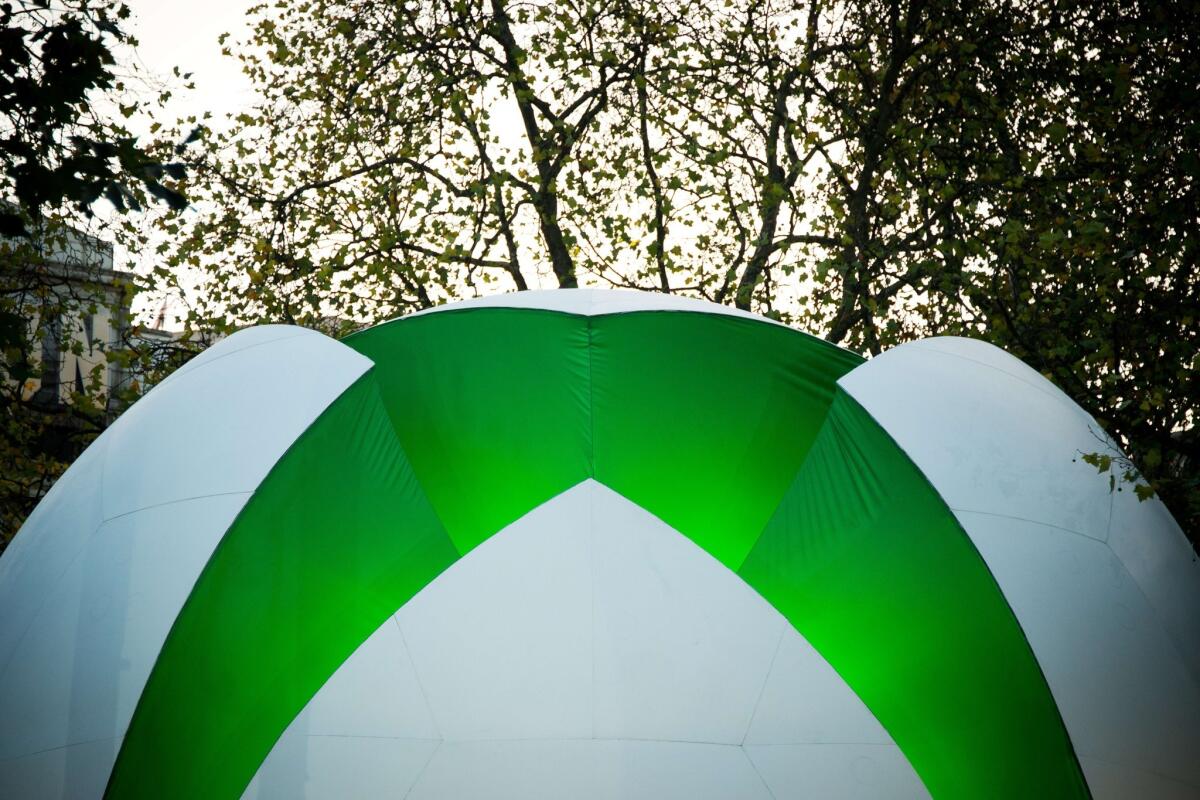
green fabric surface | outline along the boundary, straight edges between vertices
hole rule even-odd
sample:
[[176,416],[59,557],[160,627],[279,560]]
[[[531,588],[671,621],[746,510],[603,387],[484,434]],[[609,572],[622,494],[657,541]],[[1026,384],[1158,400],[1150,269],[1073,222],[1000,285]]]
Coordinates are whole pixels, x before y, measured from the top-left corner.
[[148,681],[123,742],[105,796],[112,798],[238,798],[283,730],[338,667],[394,611],[456,559],[458,555],[428,503],[393,433],[370,371],[337,399],[276,465],[218,545],[175,622]]
[[525,513],[591,476],[667,522],[753,585],[815,646],[879,718],[936,798],[1088,795],[1052,697],[1021,631],[981,558],[933,488],[866,412],[836,388],[836,380],[862,360],[812,337],[767,322],[691,312],[637,312],[588,318],[544,310],[480,308],[418,316],[375,327],[345,341],[376,364],[284,454],[218,546],[176,621],[142,695],[108,787],[107,798],[237,798],[286,726],[342,662],[392,613],[458,558]]
[[595,444],[594,477],[674,527],[732,570],[740,565],[786,491],[820,426],[838,378],[863,361],[859,356],[782,326],[730,316],[676,312],[640,312],[592,318],[593,427]]
[[858,402],[839,390],[824,424],[786,496],[738,573],[793,624],[856,692],[904,752],[934,798],[1084,798],[1089,794],[1057,709],[1027,641],[983,561],[937,492]]
[[587,323],[583,318],[539,310],[481,309],[435,313],[388,323],[351,336],[344,342],[371,360],[395,431],[420,481],[459,551],[464,553],[538,505],[585,479],[591,473]]

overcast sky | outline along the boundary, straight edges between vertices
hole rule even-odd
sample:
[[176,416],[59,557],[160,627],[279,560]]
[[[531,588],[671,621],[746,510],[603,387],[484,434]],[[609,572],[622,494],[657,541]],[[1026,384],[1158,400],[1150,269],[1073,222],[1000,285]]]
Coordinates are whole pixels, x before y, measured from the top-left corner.
[[[192,72],[195,91],[178,92],[165,112],[156,112],[155,117],[166,124],[191,115],[199,117],[207,110],[217,119],[248,106],[253,95],[235,60],[221,55],[217,38],[227,31],[233,39],[246,39],[247,28],[245,11],[258,0],[126,0],[134,15],[129,30],[139,41],[136,57],[149,72],[161,78],[168,78],[177,65],[182,73]],[[161,296],[139,295],[134,301],[134,310],[146,323],[155,318],[162,303]],[[118,263],[125,268],[140,269],[148,268],[147,255],[138,253],[118,253]],[[178,306],[172,300],[167,307],[167,327],[179,327]],[[191,284],[186,276],[179,276],[185,285]],[[148,125],[151,117],[142,120]]]
[[217,40],[221,33],[229,32],[235,40],[243,38],[246,31],[245,12],[256,0],[126,0],[134,15],[131,31],[139,40],[138,57],[155,75],[168,76],[174,66],[192,74],[197,89],[173,105],[171,111],[182,116],[209,110],[216,116],[243,107],[249,99],[249,88],[234,59],[221,56]]

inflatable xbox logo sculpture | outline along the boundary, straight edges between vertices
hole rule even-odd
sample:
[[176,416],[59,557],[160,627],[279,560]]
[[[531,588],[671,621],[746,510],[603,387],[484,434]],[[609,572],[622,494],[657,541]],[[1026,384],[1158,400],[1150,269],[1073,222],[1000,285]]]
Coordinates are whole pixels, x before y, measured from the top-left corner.
[[1200,789],[1200,576],[1181,533],[1162,505],[1114,492],[1074,455],[1097,449],[1089,416],[1032,370],[988,344],[939,338],[904,345],[869,362],[805,334],[719,306],[655,295],[578,290],[492,297],[386,323],[339,342],[303,329],[275,325],[243,331],[213,347],[158,386],[108,429],[53,488],[0,561],[0,797],[123,798],[796,798],[907,797],[968,798],[1197,797]]

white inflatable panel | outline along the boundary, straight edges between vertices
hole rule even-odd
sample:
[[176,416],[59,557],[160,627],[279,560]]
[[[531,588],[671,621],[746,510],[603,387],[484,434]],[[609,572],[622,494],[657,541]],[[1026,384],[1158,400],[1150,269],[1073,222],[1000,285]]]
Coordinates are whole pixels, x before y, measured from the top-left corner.
[[[1103,448],[1090,429],[1101,430],[1084,411],[1051,388],[1037,388],[1024,378],[989,363],[907,343],[845,374],[838,383],[882,425],[923,472],[952,509],[1009,515],[1052,525],[1103,541],[1106,537],[1111,498],[1107,481],[1097,476],[1095,469],[1076,457]],[[994,360],[1011,357],[995,348]],[[940,340],[946,347],[968,340]]]
[[0,680],[0,759],[123,735],[150,671],[176,615],[219,539],[238,513],[249,494],[205,498],[161,506],[119,517],[99,527],[47,597]]
[[[776,655],[770,677],[764,687],[744,743],[748,746],[759,744],[853,744],[894,746],[888,733],[855,695],[847,696],[844,681],[803,637],[788,625]],[[909,771],[907,760],[901,759]]]
[[1200,686],[1200,560],[1171,514],[1157,497],[1141,502],[1128,487],[1113,497],[1108,544],[1138,584],[1181,653],[1196,682]]
[[587,290],[592,296],[588,314],[597,315],[656,310],[695,312],[732,316],[779,325],[777,321],[730,306],[703,300],[662,293],[652,293],[629,290]]
[[279,325],[247,329],[223,340],[188,363],[128,410],[81,455],[41,502],[0,559],[0,673],[42,603],[104,519],[156,504],[212,494],[254,491],[265,472],[322,410],[371,365],[369,361],[341,344],[306,329]]
[[107,439],[103,433],[60,478],[38,505],[0,558],[0,675],[1,677],[51,590],[64,575],[101,522],[101,495],[100,478]]
[[704,300],[661,293],[619,289],[557,289],[526,291],[492,295],[451,303],[411,314],[404,318],[427,314],[476,308],[513,308],[542,309],[587,316],[643,311],[673,311],[696,312],[740,317],[773,324],[781,324],[764,317],[729,306]]
[[349,736],[435,740],[442,737],[431,715],[424,691],[414,671],[411,659],[395,619],[390,617],[338,670],[308,705],[292,727],[302,726],[312,736]]
[[340,800],[377,800],[388,797],[397,800],[409,797],[414,783],[440,744],[436,741],[369,737],[312,736],[297,732],[279,743],[242,796],[243,800],[290,800],[307,797],[322,797]]
[[463,742],[443,744],[411,792],[410,800],[643,800],[772,800],[769,792],[740,747],[674,742],[562,740],[537,742]]
[[283,339],[307,335],[320,335],[310,330],[297,326],[281,324],[269,324],[245,328],[215,343],[198,354],[165,379],[160,385],[164,385],[168,382],[210,362],[243,350]]
[[[1103,543],[1042,525],[998,517],[968,513],[959,515],[1013,609],[1041,665],[1078,755],[1144,773],[1161,775],[1190,785],[1200,794],[1200,692],[1147,600],[1113,552]],[[1088,773],[1085,764],[1085,774],[1095,791],[1104,788],[1104,773]],[[1151,784],[1131,796],[1155,797]]]
[[905,347],[913,350],[930,351],[952,357],[974,362],[998,370],[1026,383],[1032,388],[1064,401],[1073,406],[1076,404],[1053,383],[1032,367],[1002,349],[981,340],[950,336],[940,336],[906,343]]
[[117,739],[105,739],[44,751],[29,755],[0,760],[0,798],[15,800],[96,800],[102,797],[117,750]]
[[746,752],[770,790],[773,800],[815,800],[819,798],[852,798],[856,800],[923,800],[930,796],[899,750],[893,746],[855,744],[747,745]]
[[1111,764],[1100,759],[1084,756],[1079,760],[1092,785],[1092,800],[1140,800],[1152,798],[1156,800],[1196,800],[1200,795],[1197,787],[1156,774]]
[[592,495],[594,631],[593,687],[595,694],[594,734],[597,738],[685,741],[740,745],[744,739],[784,630],[791,627],[737,576],[664,523],[607,488],[594,483],[587,487]]
[[[214,346],[208,361],[159,385],[131,407],[107,432],[101,511],[106,519],[150,506],[198,496],[253,491],[287,448],[335,398],[371,366],[371,361],[322,334],[297,328],[299,335],[258,343],[253,329],[232,336]],[[239,350],[241,337],[250,338],[256,344]]]
[[[817,777],[800,772],[776,779],[793,796],[842,798],[832,776],[853,774],[865,753],[876,759],[904,797],[922,784],[887,734],[835,672],[780,615],[732,573],[667,525],[590,479],[539,507],[470,552],[398,611],[333,676],[281,737],[245,797],[336,798],[346,795],[404,796],[442,800],[512,798],[771,798],[742,746],[834,742]],[[329,754],[334,747],[349,748],[385,736],[409,755],[397,756],[401,769],[350,776]],[[409,768],[432,739],[441,744],[416,779]]]
[[1195,656],[1200,647],[1200,582],[1194,557],[1167,511],[1156,501],[1139,504],[1129,491],[1110,493],[1108,481],[1073,455],[1104,449],[1092,418],[1038,374],[998,348],[964,339],[940,338],[903,345],[852,371],[839,382],[885,428],[945,499],[991,569],[1024,630],[1057,701],[1095,797],[1172,797],[1180,784],[1200,798],[1200,687]]
[[419,593],[396,614],[438,728],[446,739],[589,738],[592,726],[591,570],[589,525],[590,489],[574,489],[526,515],[523,519],[482,544]]
[[104,760],[102,787],[116,750],[88,746],[95,741],[120,741],[169,627],[216,544],[273,463],[340,392],[371,366],[368,360],[333,340],[304,329],[275,326],[268,330],[252,329],[227,339],[149,393],[114,424],[70,468],[22,528],[0,562],[0,720],[0,752],[9,784],[41,779],[55,787],[54,770],[67,769],[74,786],[77,760],[84,783],[93,760]]

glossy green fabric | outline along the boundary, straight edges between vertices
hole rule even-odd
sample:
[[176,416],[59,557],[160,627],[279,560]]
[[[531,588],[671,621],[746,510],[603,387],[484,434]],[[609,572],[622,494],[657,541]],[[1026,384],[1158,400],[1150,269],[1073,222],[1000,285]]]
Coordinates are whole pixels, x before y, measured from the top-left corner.
[[843,677],[893,737],[935,798],[1087,797],[1088,792],[1058,712],[1030,648],[983,561],[929,482],[860,405],[839,389],[822,428],[785,497],[738,574],[788,619]]
[[594,477],[678,530],[731,569],[737,569],[779,503],[815,437],[831,401],[836,379],[863,361],[858,356],[781,326],[723,315],[642,312],[592,318],[592,403],[595,446]]
[[370,372],[348,389],[283,456],[218,545],[165,641],[126,734],[105,795],[118,798],[238,798],[283,729],[346,658],[395,610],[457,558],[457,553],[428,502],[396,440]]
[[936,797],[1086,796],[1086,789],[1051,697],[1015,619],[972,545],[931,487],[865,412],[836,390],[836,380],[862,359],[808,336],[766,322],[690,312],[638,312],[590,318],[539,310],[481,308],[424,315],[379,326],[345,341],[375,363],[280,460],[219,545],[169,635],[139,704],[109,785],[108,797],[237,797],[286,726],[343,660],[387,617],[458,557],[560,492],[591,476],[653,513],[747,580],[806,636],[876,714]]
[[538,505],[585,479],[590,474],[589,363],[588,331],[585,319],[551,312],[481,309],[425,315],[382,325],[349,338],[346,343],[371,359],[395,433],[460,553],[464,553]]

